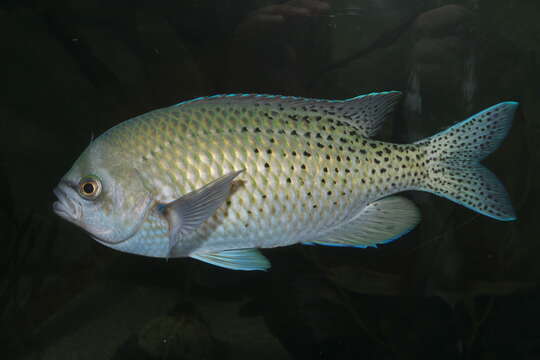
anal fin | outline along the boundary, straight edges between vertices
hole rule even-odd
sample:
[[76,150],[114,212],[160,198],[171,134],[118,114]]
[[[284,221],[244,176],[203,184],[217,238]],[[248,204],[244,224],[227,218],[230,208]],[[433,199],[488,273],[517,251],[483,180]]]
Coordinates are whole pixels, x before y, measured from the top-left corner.
[[379,244],[388,243],[404,235],[413,229],[419,222],[421,217],[420,212],[416,205],[411,201],[404,197],[398,196],[391,196],[371,203],[364,208],[349,222],[342,226],[325,234],[323,238],[303,243],[309,245],[316,244],[320,245],[354,247],[375,247]]
[[190,257],[213,265],[229,269],[236,270],[252,271],[253,270],[265,270],[270,269],[271,265],[267,258],[256,249],[252,248],[247,249],[243,249],[225,250],[220,252],[208,253],[199,253],[191,254]]

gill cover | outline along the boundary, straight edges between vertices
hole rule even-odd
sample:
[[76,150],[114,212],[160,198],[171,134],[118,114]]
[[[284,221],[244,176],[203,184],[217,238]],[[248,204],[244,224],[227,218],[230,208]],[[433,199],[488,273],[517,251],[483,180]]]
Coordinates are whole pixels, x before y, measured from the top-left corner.
[[133,169],[127,171],[121,167],[108,172],[102,170],[101,175],[103,186],[102,193],[99,198],[84,207],[84,217],[82,226],[98,241],[108,244],[117,244],[129,239],[138,231],[145,220],[153,203],[151,194],[145,187],[142,179],[137,171]]

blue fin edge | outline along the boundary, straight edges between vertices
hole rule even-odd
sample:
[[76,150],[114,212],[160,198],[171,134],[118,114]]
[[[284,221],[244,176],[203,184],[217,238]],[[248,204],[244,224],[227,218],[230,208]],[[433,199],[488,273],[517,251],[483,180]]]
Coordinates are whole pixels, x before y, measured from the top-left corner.
[[420,191],[430,193],[444,198],[475,212],[485,216],[496,220],[508,222],[517,220],[517,216],[509,217],[498,217],[471,206],[456,199],[446,195],[442,193],[436,192],[430,190],[415,188],[411,189],[412,190]]
[[400,238],[405,236],[413,230],[417,226],[415,226],[395,236],[381,242],[377,244],[367,245],[358,245],[338,244],[319,242],[302,242],[303,245],[314,246],[318,245],[323,246],[353,248],[363,248],[361,249],[370,248],[376,248],[380,245],[388,244],[399,239]]
[[374,92],[345,99],[341,100],[333,100],[325,99],[309,98],[293,96],[276,95],[266,94],[257,94],[241,93],[223,94],[219,94],[208,96],[199,97],[192,99],[186,100],[173,105],[171,106],[176,107],[198,101],[212,99],[222,97],[222,98],[229,97],[248,97],[250,96],[258,98],[272,99],[277,98],[285,100],[291,99],[292,100],[320,101],[325,101],[335,103],[351,101],[358,100],[368,96],[379,95],[383,95],[395,93],[400,93],[400,91],[383,91],[381,92]]

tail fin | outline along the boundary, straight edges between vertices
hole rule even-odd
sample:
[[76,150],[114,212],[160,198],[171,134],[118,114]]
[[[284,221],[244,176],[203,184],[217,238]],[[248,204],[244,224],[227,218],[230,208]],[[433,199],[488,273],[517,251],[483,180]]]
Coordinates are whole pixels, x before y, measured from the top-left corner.
[[513,102],[503,102],[487,109],[429,138],[417,142],[417,144],[426,146],[428,177],[427,181],[421,189],[449,199],[475,211],[498,220],[509,221],[516,219],[509,197],[504,187],[493,173],[479,163],[484,158],[497,149],[509,131],[515,111],[520,104]]

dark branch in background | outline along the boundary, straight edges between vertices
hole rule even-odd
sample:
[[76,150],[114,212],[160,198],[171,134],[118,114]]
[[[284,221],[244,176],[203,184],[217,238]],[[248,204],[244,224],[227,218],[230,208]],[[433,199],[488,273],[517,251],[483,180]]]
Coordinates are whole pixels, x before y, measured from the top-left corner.
[[320,70],[312,76],[313,81],[307,86],[312,89],[316,82],[328,73],[344,67],[358,59],[378,49],[387,47],[393,44],[407,31],[417,18],[419,14],[415,14],[394,29],[387,32],[378,37],[373,43],[345,58],[328,65]]
[[[92,50],[86,40],[82,37],[74,36],[77,32],[76,28],[72,25],[76,22],[63,21],[59,15],[52,12],[46,12],[42,15],[51,35],[55,38],[62,44],[66,51],[75,61],[79,66],[81,72],[85,77],[89,81],[97,88],[102,88],[111,83],[118,83],[119,81],[113,72],[98,58],[94,55]],[[72,14],[68,17],[74,20],[78,18],[77,14]]]
[[[36,214],[30,212],[21,216],[16,210],[11,188],[4,167],[4,163],[0,157],[0,201],[3,206],[3,210],[0,214],[0,223],[4,233],[2,237],[3,247],[5,251],[0,261],[0,308],[0,336],[7,340],[8,347],[3,348],[3,352],[9,358],[14,358],[24,352],[31,337],[32,328],[27,318],[28,308],[33,305],[29,302],[41,288],[47,274],[46,270],[49,263],[53,240],[57,237],[58,225],[57,220],[49,225],[36,218]],[[34,266],[31,262],[31,258],[38,261]]]

